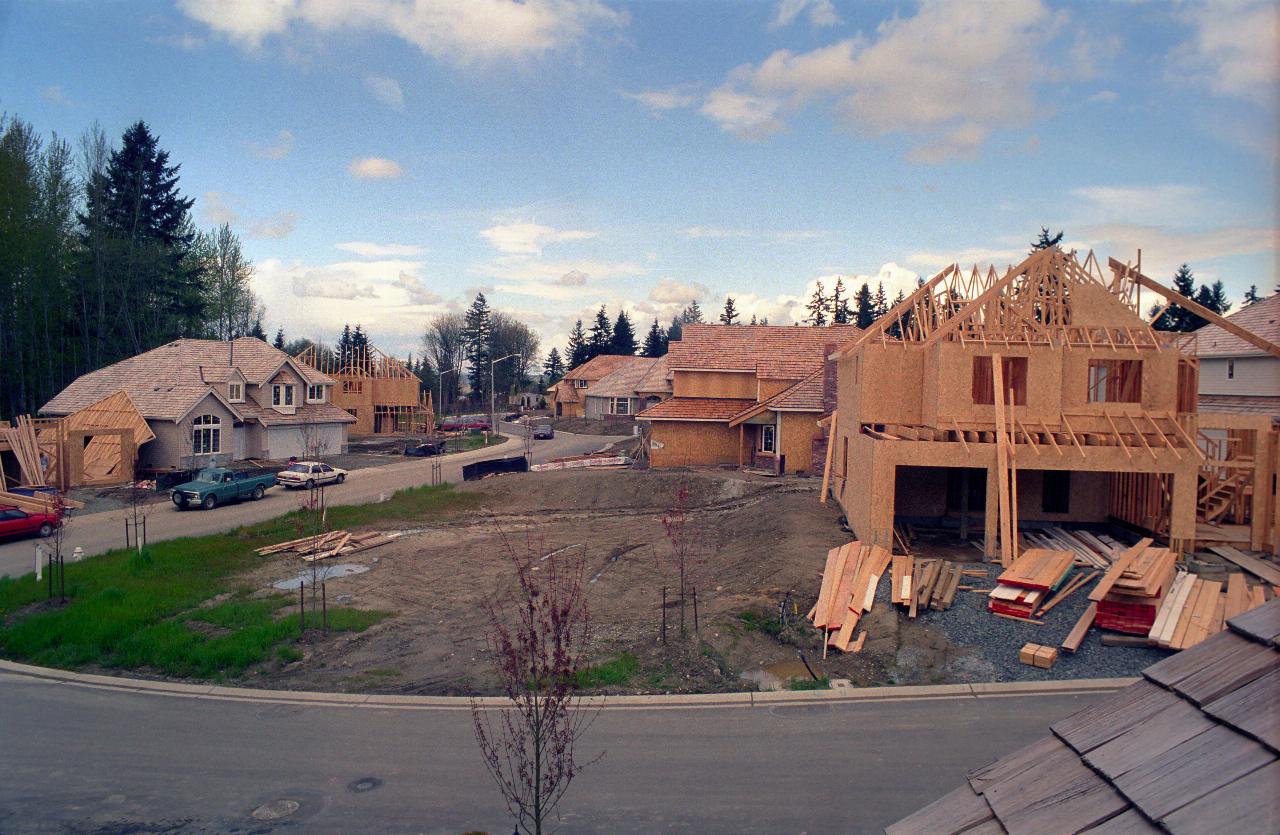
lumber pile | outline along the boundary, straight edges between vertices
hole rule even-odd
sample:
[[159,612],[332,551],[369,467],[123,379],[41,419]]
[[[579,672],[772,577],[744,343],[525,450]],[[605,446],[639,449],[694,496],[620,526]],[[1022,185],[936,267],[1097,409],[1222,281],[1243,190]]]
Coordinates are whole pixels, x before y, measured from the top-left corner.
[[824,631],[824,648],[833,647],[842,651],[860,651],[865,633],[854,643],[853,634],[862,615],[871,609],[879,582],[891,560],[891,553],[883,547],[855,541],[829,551],[817,602],[809,614],[815,627]]
[[1056,648],[1041,645],[1033,643],[1027,643],[1019,650],[1019,661],[1024,664],[1046,669],[1052,668],[1056,662],[1058,653]]
[[337,556],[345,556],[389,543],[393,538],[379,532],[371,532],[355,534],[340,530],[312,536],[305,537],[255,549],[255,553],[262,556],[282,553],[301,557],[305,562],[313,562]]
[[989,594],[988,609],[996,614],[1027,620],[1032,619],[1042,605],[1047,604],[1052,593],[1064,588],[1067,578],[1074,566],[1075,555],[1068,551],[1033,548],[1022,552],[997,579],[997,585]]
[[22,475],[23,484],[37,488],[47,486],[45,478],[45,465],[43,461],[38,439],[30,417],[18,415],[14,425],[0,429],[0,439],[8,444],[18,462]]
[[1052,550],[1061,550],[1072,552],[1076,565],[1106,570],[1110,566],[1117,553],[1125,547],[1106,534],[1095,534],[1082,530],[1070,530],[1060,527],[1052,527],[1035,532],[1023,532],[1022,538],[1036,547]]
[[1176,574],[1176,554],[1169,549],[1153,546],[1151,539],[1145,539],[1121,553],[1090,594],[1089,599],[1097,604],[1095,624],[1103,629],[1145,636],[1153,627],[1164,596],[1168,592]]
[[45,513],[55,513],[59,504],[65,509],[83,509],[84,503],[62,497],[58,497],[48,493],[38,492],[32,495],[19,494],[0,490],[0,506],[17,508],[28,512]]
[[893,557],[893,587],[890,598],[892,603],[907,607],[908,618],[915,618],[922,609],[944,611],[950,608],[959,589],[964,576],[964,564],[941,559],[920,559],[908,555]]
[[1186,649],[1223,630],[1227,620],[1261,605],[1267,601],[1266,586],[1249,586],[1243,574],[1233,573],[1229,575],[1226,583],[1206,580],[1186,572],[1178,572],[1174,579],[1150,629],[1146,634],[1152,644],[1172,649]]
[[545,463],[533,465],[529,468],[531,472],[543,472],[578,469],[620,469],[629,467],[632,463],[632,459],[625,455],[590,455],[574,456],[552,459]]

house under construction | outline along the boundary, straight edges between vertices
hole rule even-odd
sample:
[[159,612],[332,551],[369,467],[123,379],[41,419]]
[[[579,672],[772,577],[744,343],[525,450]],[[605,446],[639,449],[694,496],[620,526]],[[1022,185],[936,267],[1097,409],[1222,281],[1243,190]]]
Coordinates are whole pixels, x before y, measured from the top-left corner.
[[433,432],[435,425],[435,416],[430,392],[422,392],[420,379],[400,361],[371,346],[343,354],[311,346],[294,358],[336,381],[330,401],[356,418],[356,422],[349,428],[352,435]]
[[[1143,305],[1177,303],[1220,325],[1226,320],[1152,281],[1135,268],[1111,259],[1106,274],[1091,252],[1083,261],[1055,246],[1037,252],[1003,274],[949,266],[831,356],[838,361],[838,399],[826,468],[831,490],[860,540],[891,547],[896,519],[931,520],[959,530],[963,539],[982,525],[986,555],[1009,561],[1017,546],[1015,531],[1042,523],[1119,521],[1169,541],[1176,550],[1219,543],[1277,550],[1276,435],[1267,416],[1197,413],[1197,358],[1179,349],[1172,334],[1155,331],[1141,315]],[[1280,347],[1244,332],[1258,346],[1280,357]]]

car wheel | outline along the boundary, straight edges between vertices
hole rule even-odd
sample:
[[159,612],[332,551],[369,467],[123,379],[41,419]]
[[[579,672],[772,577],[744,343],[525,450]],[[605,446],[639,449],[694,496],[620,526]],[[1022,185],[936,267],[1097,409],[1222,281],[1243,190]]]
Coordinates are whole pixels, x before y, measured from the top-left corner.
[[171,497],[174,504],[179,510],[185,510],[187,506],[187,501],[185,497],[179,495],[175,495]]
[[341,473],[337,475],[336,482],[341,485],[345,480],[345,473]]
[[308,479],[305,484],[308,490],[312,490],[316,488],[316,481],[313,479]]
[[217,499],[215,495],[209,494],[202,502],[202,507],[206,510],[211,510],[215,508],[217,504]]
[[256,485],[252,492],[252,499],[256,501],[262,499],[266,493],[264,486],[260,485]]
[[45,538],[49,537],[53,531],[53,527],[50,523],[46,522],[40,526],[38,533],[40,537]]

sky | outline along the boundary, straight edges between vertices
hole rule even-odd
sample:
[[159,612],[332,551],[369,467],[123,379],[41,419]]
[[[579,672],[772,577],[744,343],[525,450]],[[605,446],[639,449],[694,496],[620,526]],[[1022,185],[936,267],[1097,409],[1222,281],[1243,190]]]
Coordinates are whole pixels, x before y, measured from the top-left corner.
[[611,0],[178,0],[174,2],[0,0],[0,111],[74,140],[96,119],[111,138],[144,119],[170,154],[202,228],[230,222],[255,265],[254,288],[266,305],[268,331],[333,342],[344,323],[361,323],[376,344],[398,355],[417,350],[423,328],[436,313],[465,309],[477,292],[523,320],[562,352],[574,320],[626,308],[641,334],[655,317],[664,323],[694,298],[712,315],[733,295],[740,310],[782,325],[800,319],[815,285],[884,283],[890,297],[949,264],[1017,264],[1042,226],[1065,230],[1065,245],[1132,262],[1141,248],[1143,272],[1166,283],[1182,261],[1202,280],[1222,280],[1236,303],[1251,284],[1272,293],[1280,276],[1277,173],[1280,73],[1277,9],[1271,2],[841,2],[837,0],[618,2]]

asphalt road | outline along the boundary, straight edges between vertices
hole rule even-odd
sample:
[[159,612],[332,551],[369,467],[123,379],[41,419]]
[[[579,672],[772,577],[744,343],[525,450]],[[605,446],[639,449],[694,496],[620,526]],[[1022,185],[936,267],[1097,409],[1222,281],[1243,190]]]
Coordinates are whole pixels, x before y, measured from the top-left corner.
[[[268,832],[287,827],[309,832],[510,832],[513,827],[477,753],[467,710],[316,705],[225,700],[96,689],[0,672],[0,731],[5,757],[0,789],[0,832]],[[1058,694],[757,706],[637,708],[605,707],[578,747],[584,760],[606,752],[575,781],[560,808],[562,833],[872,833],[960,785],[964,774],[1046,734],[1048,724],[1085,706],[1100,696]],[[296,812],[271,824],[252,819],[252,811],[279,799],[297,802]],[[368,777],[373,788],[358,792],[352,785]]]
[[[351,471],[345,484],[327,489],[327,500],[331,505],[356,504],[374,501],[399,489],[431,483],[431,461],[442,461],[442,480],[461,483],[463,465],[482,460],[523,455],[523,426],[501,423],[501,432],[513,438],[495,447],[454,454],[440,459],[407,459],[403,462]],[[211,511],[178,511],[169,503],[150,505],[147,517],[147,540],[153,542],[180,537],[212,534],[272,518],[296,509],[301,494],[278,487],[271,489],[262,501],[226,505]],[[83,547],[86,557],[124,546],[124,521],[129,514],[127,508],[73,517],[66,527],[63,549],[68,558],[75,547]],[[534,464],[555,457],[575,455],[599,449],[619,438],[557,432],[555,438],[534,442]],[[35,538],[0,543],[0,576],[18,576],[33,571]]]

